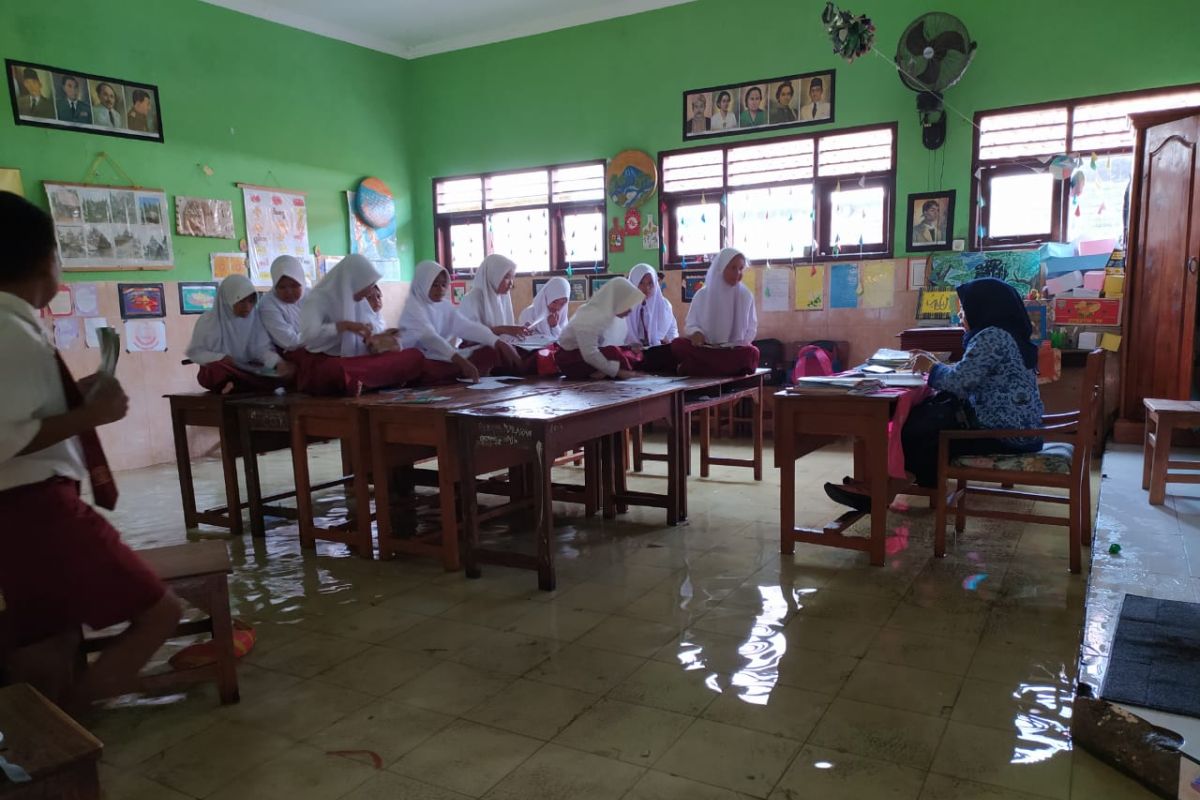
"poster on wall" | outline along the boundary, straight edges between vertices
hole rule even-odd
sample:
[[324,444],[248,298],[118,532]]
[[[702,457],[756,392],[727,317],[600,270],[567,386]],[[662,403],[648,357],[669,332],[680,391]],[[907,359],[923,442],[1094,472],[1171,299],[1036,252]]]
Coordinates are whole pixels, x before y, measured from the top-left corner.
[[193,315],[202,314],[215,307],[218,287],[217,282],[178,282],[178,288],[180,307],[180,313],[184,315]]
[[227,253],[210,253],[210,262],[213,281],[218,282],[233,274],[248,276],[247,254],[239,252],[231,252]]
[[43,181],[54,223],[59,254],[64,270],[114,270],[169,269],[173,267],[173,247],[169,223],[169,209],[165,192],[154,189]]
[[182,235],[201,237],[233,239],[235,234],[231,201],[214,199],[186,197],[177,195],[175,199],[176,217],[176,232]]
[[389,228],[376,229],[364,222],[356,212],[356,193],[346,192],[349,221],[350,252],[364,255],[373,262],[386,281],[400,280],[396,229],[394,225]]
[[15,124],[78,131],[103,135],[162,142],[163,138],[158,90],[156,86],[38,64],[5,59],[6,68]]
[[[309,255],[306,196],[301,192],[238,183],[243,192],[248,248],[248,266],[251,279],[257,285],[270,287],[269,268],[276,257],[289,254],[300,259]],[[261,281],[265,273],[265,284]]]
[[1041,263],[1039,250],[1012,251],[960,252],[936,253],[931,256],[928,280],[928,286],[937,289],[952,290],[963,283],[977,278],[990,277],[999,278],[1014,287],[1022,297],[1027,296],[1040,277]]
[[162,318],[166,316],[163,284],[159,283],[149,284],[131,284],[117,283],[121,319],[125,320],[149,318]]
[[762,130],[832,123],[834,119],[835,71],[829,70],[685,91],[683,95],[683,140],[738,134]]

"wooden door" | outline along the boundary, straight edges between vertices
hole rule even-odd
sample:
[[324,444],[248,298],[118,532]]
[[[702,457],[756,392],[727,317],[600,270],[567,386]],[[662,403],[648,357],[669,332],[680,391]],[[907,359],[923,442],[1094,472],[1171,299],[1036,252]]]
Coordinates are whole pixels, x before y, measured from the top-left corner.
[[1200,246],[1200,114],[1145,127],[1139,137],[1138,166],[1134,189],[1136,217],[1132,220],[1131,278],[1135,281],[1129,307],[1122,416],[1127,419],[1142,419],[1142,398],[1149,397],[1188,399],[1191,391],[1193,346],[1196,324],[1197,262]]

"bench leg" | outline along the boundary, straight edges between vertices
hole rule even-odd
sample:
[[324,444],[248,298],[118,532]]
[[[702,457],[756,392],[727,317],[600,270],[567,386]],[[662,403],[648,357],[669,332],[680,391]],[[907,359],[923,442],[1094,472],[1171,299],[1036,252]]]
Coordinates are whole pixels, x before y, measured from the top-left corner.
[[190,530],[198,526],[197,514],[193,478],[187,434],[187,429],[183,413],[173,408],[172,413],[172,426],[185,528]]
[[1151,470],[1149,493],[1149,504],[1154,505],[1162,505],[1165,501],[1165,492],[1173,430],[1169,424],[1164,424],[1160,421],[1156,431]]
[[[700,477],[709,477],[710,471],[709,457],[710,453],[711,422],[713,415],[710,409],[706,407],[700,411]],[[718,430],[719,428],[719,408],[717,412]]]
[[228,516],[230,521],[229,528],[231,535],[237,537],[243,535],[243,524],[241,511],[239,477],[237,467],[237,460],[234,454],[235,450],[235,444],[232,440],[231,432],[223,424],[219,429],[219,437]]
[[227,577],[223,575],[213,577],[212,606],[208,611],[212,622],[213,639],[216,645],[216,663],[217,683],[221,704],[230,704],[239,702],[240,698],[236,668],[236,657],[234,649],[233,633]]
[[1149,490],[1151,483],[1151,478],[1155,436],[1154,430],[1156,419],[1152,414],[1147,413],[1144,428],[1143,465],[1142,486],[1143,490]]
[[638,425],[631,429],[632,447],[632,467],[634,472],[642,472],[644,463],[643,458],[643,426]]

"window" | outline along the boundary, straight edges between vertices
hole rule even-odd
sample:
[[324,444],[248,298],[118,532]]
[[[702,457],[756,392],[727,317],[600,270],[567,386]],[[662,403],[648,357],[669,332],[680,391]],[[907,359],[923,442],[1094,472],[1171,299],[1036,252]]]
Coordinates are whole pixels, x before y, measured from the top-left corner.
[[472,271],[488,253],[506,254],[517,263],[519,273],[542,272],[572,267],[604,269],[605,262],[605,227],[604,162],[595,162],[434,180],[436,246],[439,262],[456,272]]
[[678,267],[706,262],[724,246],[738,247],[753,262],[788,262],[835,254],[890,255],[894,213],[895,125],[889,125],[820,136],[796,136],[721,147],[675,151],[660,155],[667,265]]
[[[1052,241],[1118,243],[1124,239],[1125,193],[1132,176],[1134,134],[1128,116],[1139,112],[1200,105],[1200,88],[1186,87],[1169,90],[1118,95],[977,114],[972,213],[972,246],[982,249],[1001,248]],[[1077,166],[1066,176],[1048,171],[1052,157],[1070,154],[1080,159]]]

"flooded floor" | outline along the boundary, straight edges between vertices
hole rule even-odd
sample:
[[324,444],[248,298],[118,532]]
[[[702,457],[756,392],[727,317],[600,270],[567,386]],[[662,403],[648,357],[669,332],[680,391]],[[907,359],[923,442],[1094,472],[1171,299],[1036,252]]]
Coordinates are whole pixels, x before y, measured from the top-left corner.
[[[668,528],[661,510],[635,509],[615,522],[584,518],[580,507],[556,504],[558,592],[538,592],[534,573],[492,566],[472,582],[427,560],[364,561],[337,544],[302,553],[295,526],[277,519],[264,540],[232,539],[234,614],[256,627],[259,643],[240,665],[241,704],[221,708],[211,686],[151,702],[130,702],[100,713],[92,727],[105,744],[101,778],[108,798],[126,800],[205,798],[272,800],[449,800],[470,797],[522,800],[911,799],[1140,798],[1152,795],[1070,744],[1072,689],[1087,577],[1068,575],[1065,530],[973,519],[945,560],[932,561],[932,513],[921,499],[889,516],[888,566],[870,568],[863,553],[801,545],[781,559],[778,541],[778,481],[768,449],[766,479],[756,485],[747,469],[715,467],[709,479],[689,478],[690,525]],[[175,468],[165,465],[118,476],[123,493],[116,524],[135,547],[184,541]],[[799,522],[820,525],[840,513],[819,488],[849,471],[849,453],[830,449],[798,461]],[[277,453],[263,459],[264,491],[282,491],[292,482],[289,458]],[[197,461],[200,503],[216,506],[223,495],[216,461]],[[339,465],[335,449],[313,447],[314,479],[332,475]],[[663,491],[662,463],[630,483]],[[345,502],[332,497],[323,512],[335,515]],[[563,480],[579,480],[582,471],[565,467]]]

